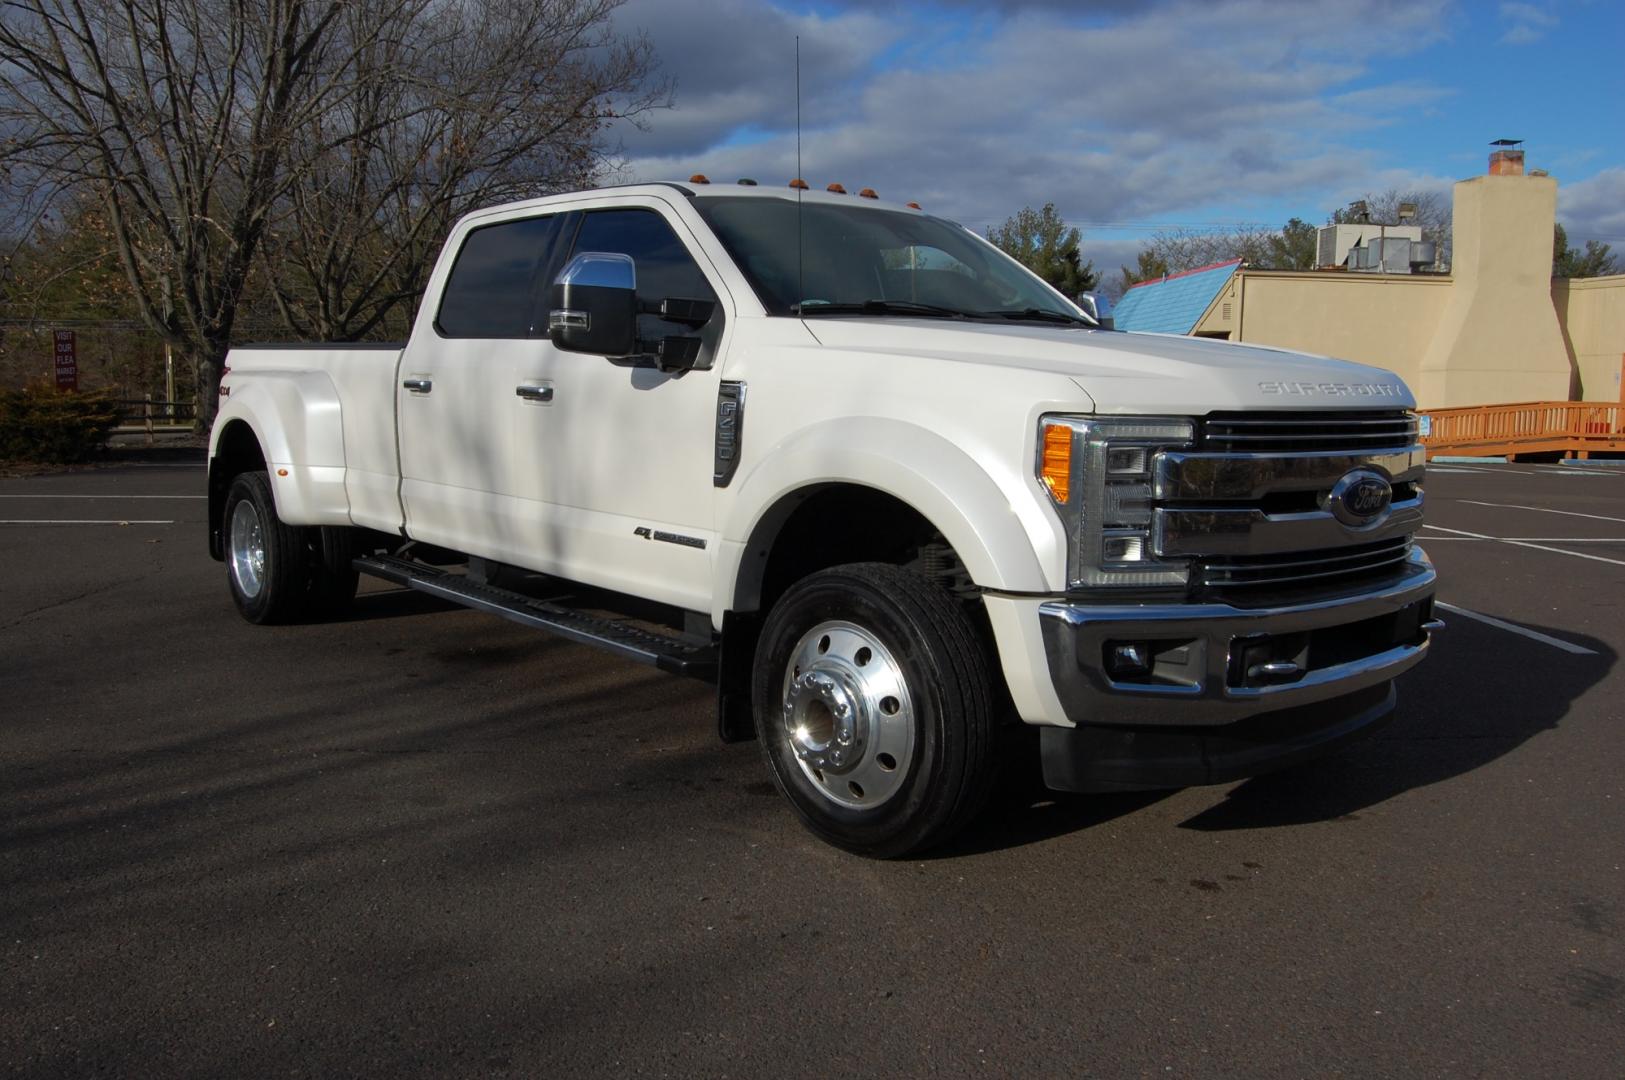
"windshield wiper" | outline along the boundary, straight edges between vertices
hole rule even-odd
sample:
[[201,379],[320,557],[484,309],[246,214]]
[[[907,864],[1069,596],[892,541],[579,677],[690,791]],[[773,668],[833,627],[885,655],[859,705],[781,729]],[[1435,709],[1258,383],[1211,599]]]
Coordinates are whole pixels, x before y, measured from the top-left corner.
[[1024,309],[1008,309],[980,313],[987,316],[997,316],[1012,320],[1029,320],[1055,322],[1095,327],[1096,323],[1083,316],[1047,309],[1029,307]]
[[827,303],[805,302],[793,306],[794,312],[802,317],[826,315],[912,315],[958,319],[987,317],[981,313],[969,312],[953,308],[912,301],[898,300],[871,299],[860,302],[835,302]]

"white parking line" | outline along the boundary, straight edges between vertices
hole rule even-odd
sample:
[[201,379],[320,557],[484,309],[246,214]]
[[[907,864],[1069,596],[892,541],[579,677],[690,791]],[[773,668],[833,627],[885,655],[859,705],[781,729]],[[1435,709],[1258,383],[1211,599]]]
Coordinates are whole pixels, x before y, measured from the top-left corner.
[[1472,465],[1452,464],[1429,464],[1426,471],[1430,474],[1444,472],[1470,472],[1535,476],[1577,476],[1584,477],[1625,475],[1623,471],[1592,468],[1552,466],[1547,467],[1521,468],[1485,462]]
[[1494,508],[1504,508],[1540,512],[1620,523],[1625,523],[1625,518],[1558,510],[1541,507],[1513,504],[1502,504],[1470,500],[1456,500],[1465,504]]
[[1576,552],[1525,541],[1495,537],[1463,530],[1451,529],[1436,525],[1428,524],[1424,528],[1482,540],[1488,540],[1515,546],[1565,555],[1578,558],[1621,566],[1625,566],[1625,560],[1612,559],[1580,552]]
[[10,520],[0,520],[0,525],[19,526],[87,525],[111,525],[118,526],[141,525],[171,525],[177,523],[173,520],[102,519],[14,519]]
[[162,495],[140,494],[95,494],[91,495],[69,494],[0,494],[0,499],[83,499],[87,500],[106,499],[147,499],[170,500],[205,500],[207,495]]
[[1435,606],[1452,613],[1496,627],[1577,655],[1596,655],[1596,651],[1582,646],[1487,615],[1435,600]]
[[[1625,538],[1576,538],[1532,537],[1509,537],[1505,538],[1469,536],[1430,536],[1426,538],[1429,543],[1449,541],[1470,542],[1558,543],[1581,544],[1625,544]],[[1428,529],[1436,526],[1423,526]]]

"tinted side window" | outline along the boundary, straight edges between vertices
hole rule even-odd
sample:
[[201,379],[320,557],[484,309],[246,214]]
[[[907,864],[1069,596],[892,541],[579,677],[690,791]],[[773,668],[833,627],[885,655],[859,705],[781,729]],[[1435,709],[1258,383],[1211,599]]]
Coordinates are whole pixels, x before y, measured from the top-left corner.
[[[643,209],[591,211],[585,215],[572,252],[616,252],[630,255],[636,263],[637,291],[640,301],[654,301],[669,298],[716,300],[715,294],[697,264],[667,222],[656,211]],[[639,336],[649,342],[667,335],[693,335],[696,328],[666,321],[651,315],[639,317]]]
[[472,230],[462,245],[447,282],[436,321],[439,331],[449,337],[474,338],[527,338],[537,315],[533,276],[545,265],[550,248],[557,240],[561,216],[547,216],[500,223]]

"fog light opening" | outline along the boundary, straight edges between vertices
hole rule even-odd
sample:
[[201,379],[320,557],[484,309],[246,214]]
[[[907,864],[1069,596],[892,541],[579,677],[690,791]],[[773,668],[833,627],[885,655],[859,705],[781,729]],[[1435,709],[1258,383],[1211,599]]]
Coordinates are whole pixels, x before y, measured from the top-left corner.
[[1150,675],[1153,663],[1153,655],[1149,644],[1144,642],[1109,642],[1107,646],[1107,665],[1108,673],[1112,678],[1122,680],[1143,679]]

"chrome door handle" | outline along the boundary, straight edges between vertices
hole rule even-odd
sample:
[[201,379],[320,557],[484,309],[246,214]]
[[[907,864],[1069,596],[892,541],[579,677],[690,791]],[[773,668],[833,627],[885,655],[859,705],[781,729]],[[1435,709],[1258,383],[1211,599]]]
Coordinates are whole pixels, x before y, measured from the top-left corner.
[[409,378],[402,381],[402,387],[415,394],[426,394],[432,391],[432,380],[427,378]]
[[554,388],[549,385],[518,385],[515,390],[516,395],[524,400],[545,403],[551,402],[554,395]]

